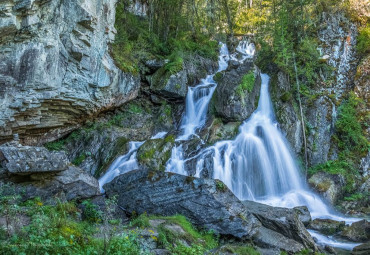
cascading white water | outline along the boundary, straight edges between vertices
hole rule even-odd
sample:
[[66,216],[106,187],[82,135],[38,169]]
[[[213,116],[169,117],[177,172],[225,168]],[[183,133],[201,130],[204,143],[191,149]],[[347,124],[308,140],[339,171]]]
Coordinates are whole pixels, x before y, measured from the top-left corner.
[[[138,169],[137,152],[139,148],[143,145],[145,141],[133,141],[129,143],[129,150],[126,154],[121,156],[117,158],[109,168],[105,174],[99,180],[99,187],[102,193],[104,193],[104,189],[103,188],[104,184],[111,182],[114,178],[120,175],[124,174],[133,170]],[[152,137],[150,138],[153,139],[157,139],[162,138],[168,133],[166,132],[159,132],[159,133]]]
[[[335,216],[331,214],[328,208],[317,195],[309,191],[299,173],[299,169],[284,137],[278,128],[278,125],[275,119],[272,106],[269,95],[268,89],[269,77],[265,74],[261,74],[262,82],[258,108],[249,119],[244,122],[239,129],[240,133],[234,140],[218,142],[213,146],[206,149],[206,151],[213,151],[214,178],[222,180],[233,192],[240,200],[252,200],[275,206],[290,208],[301,205],[306,205],[314,218],[322,216],[333,218]],[[199,166],[198,172],[203,167]]]
[[[205,159],[212,154],[213,166],[213,178],[222,180],[240,200],[251,200],[274,206],[290,208],[303,205],[307,206],[313,218],[328,218],[349,223],[359,220],[339,216],[332,212],[319,196],[309,190],[300,174],[299,168],[286,140],[280,131],[276,122],[268,90],[269,78],[267,74],[261,74],[262,82],[258,109],[240,126],[238,136],[233,140],[218,142],[213,146],[204,149],[192,159],[197,158],[196,167],[196,176],[200,177],[200,172],[204,169]],[[179,142],[189,140],[205,124],[208,110],[208,106],[217,85],[213,79],[214,75],[209,75],[197,86],[189,89],[186,101],[186,111],[181,123],[180,136],[175,140]],[[116,160],[99,182],[101,191],[104,184],[111,181],[117,176],[137,168],[136,154],[138,149],[144,142],[131,142],[129,152]],[[226,45],[222,45],[220,52],[218,72],[226,70],[229,58],[242,62],[253,57],[255,49],[253,44],[242,42],[236,49],[243,57],[229,56]],[[166,171],[187,175],[184,162],[191,159],[185,159],[182,144],[173,148],[171,157],[166,167]],[[351,249],[358,244],[338,242],[312,231],[310,233],[323,243],[342,248]],[[151,139],[164,137],[166,133],[159,133]]]
[[[180,137],[176,138],[179,140],[187,140],[191,135],[195,134],[196,130],[200,128],[205,124],[208,107],[210,101],[217,85],[213,78],[215,74],[211,74],[204,79],[202,79],[200,84],[194,87],[189,87],[186,99],[186,107],[185,114],[182,120],[180,129],[181,133]],[[225,44],[221,44],[219,60],[218,62],[219,66],[218,72],[226,70],[228,65],[229,55],[227,47]]]
[[[359,220],[339,216],[331,211],[319,196],[309,190],[300,174],[299,168],[286,140],[278,128],[268,90],[269,78],[267,74],[261,74],[262,82],[258,108],[249,119],[244,122],[239,129],[239,135],[232,141],[221,141],[212,146],[205,149],[198,154],[196,166],[196,176],[200,177],[200,173],[205,167],[205,158],[213,154],[213,178],[222,180],[240,200],[250,200],[274,206],[290,208],[303,205],[307,206],[313,218],[326,218],[343,221],[349,223]],[[213,80],[212,74],[201,84],[188,92],[186,111],[181,127],[182,133],[177,140],[186,140],[195,134],[196,130],[204,124],[208,105],[217,84]],[[185,162],[190,159],[184,159],[182,145],[173,148],[172,156],[167,165],[167,171],[186,175]],[[238,46],[237,51],[243,54],[241,59],[231,55],[231,59],[242,62],[254,55],[255,50],[254,45],[243,42]],[[357,244],[337,242],[317,233],[312,234],[322,242],[330,242],[331,245],[347,249],[351,249]],[[212,94],[202,93],[194,94],[195,89],[201,89],[209,84],[212,88],[208,92]],[[226,59],[222,55],[219,59]],[[227,69],[227,64],[222,68]],[[204,85],[205,81],[209,83]]]
[[[179,141],[188,140],[193,135],[195,135],[197,130],[204,126],[206,119],[209,104],[217,85],[213,78],[215,74],[210,74],[204,79],[202,79],[200,84],[194,87],[189,87],[186,99],[186,108],[184,116],[181,123],[180,132],[180,136],[175,140]],[[171,153],[171,157],[166,167],[166,171],[187,175],[186,170],[185,172],[183,150],[182,145],[178,145],[173,148]],[[220,50],[219,61],[218,60],[219,67],[216,73],[224,70],[228,67],[229,53],[226,44],[221,44]]]

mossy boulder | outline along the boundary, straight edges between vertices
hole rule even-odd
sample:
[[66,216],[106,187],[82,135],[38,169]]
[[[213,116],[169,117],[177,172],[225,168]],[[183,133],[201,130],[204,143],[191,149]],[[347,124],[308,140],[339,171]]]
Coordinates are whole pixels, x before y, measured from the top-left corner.
[[155,139],[146,141],[139,149],[137,154],[137,158],[140,165],[146,168],[157,171],[164,171],[166,163],[169,159],[171,155],[171,152],[175,142],[174,135],[170,135],[163,139]]
[[342,231],[341,236],[349,240],[356,242],[363,242],[370,241],[370,222],[366,220],[362,220],[351,224],[353,225],[349,226],[348,226]]
[[174,99],[180,99],[184,100],[186,96],[187,92],[187,88],[188,80],[187,73],[183,70],[173,74],[169,71],[167,71],[165,67],[162,67],[150,77],[149,81],[150,83],[150,89],[156,93],[167,98]]
[[214,114],[226,122],[236,122],[245,120],[255,111],[258,105],[259,93],[261,85],[261,79],[259,70],[254,66],[253,62],[246,62],[241,65],[238,61],[236,65],[230,64],[230,67],[223,73],[216,74],[215,79],[218,83],[212,102]]
[[214,119],[208,131],[210,131],[205,135],[206,141],[207,139],[207,144],[214,144],[219,141],[224,140],[229,140],[233,139],[237,136],[241,122],[233,122],[223,123],[221,119]]
[[343,221],[337,221],[329,219],[314,219],[310,224],[309,228],[320,232],[327,235],[332,235],[337,233],[343,230],[345,226],[345,222]]
[[344,188],[346,184],[345,179],[341,174],[331,174],[324,172],[319,172],[315,174],[308,181],[310,185],[332,204],[334,205],[343,195],[344,191]]

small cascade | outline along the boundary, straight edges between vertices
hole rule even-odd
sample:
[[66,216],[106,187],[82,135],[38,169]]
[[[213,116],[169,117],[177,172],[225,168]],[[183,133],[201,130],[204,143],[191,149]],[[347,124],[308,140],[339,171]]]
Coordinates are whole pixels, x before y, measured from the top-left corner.
[[[204,79],[202,79],[200,84],[194,87],[189,87],[186,99],[186,108],[184,116],[182,120],[180,130],[181,134],[176,140],[186,140],[205,124],[208,107],[210,101],[217,85],[213,78],[215,74],[211,74]],[[219,68],[216,73],[226,70],[228,66],[229,55],[227,47],[225,44],[221,44],[220,53],[218,64],[219,64]]]
[[[116,177],[136,169],[138,169],[137,152],[140,147],[146,142],[144,141],[133,141],[129,143],[129,150],[126,154],[119,157],[115,160],[104,175],[99,180],[99,187],[102,193],[106,192],[102,189],[105,184],[110,182]],[[157,139],[164,138],[167,132],[160,132],[150,139]]]
[[[196,131],[203,127],[206,121],[209,103],[218,84],[213,79],[215,74],[211,74],[202,80],[200,84],[194,87],[190,87],[186,99],[186,108],[184,116],[181,123],[180,132],[180,136],[175,140],[180,141],[185,141],[196,135]],[[218,63],[219,67],[216,73],[223,71],[227,69],[230,58],[242,62],[246,59],[254,57],[255,49],[254,44],[244,41],[242,41],[236,49],[242,54],[242,59],[238,60],[235,54],[230,56],[226,44],[221,43],[219,59]],[[187,175],[182,145],[181,144],[172,148],[172,155],[166,167],[166,171]]]

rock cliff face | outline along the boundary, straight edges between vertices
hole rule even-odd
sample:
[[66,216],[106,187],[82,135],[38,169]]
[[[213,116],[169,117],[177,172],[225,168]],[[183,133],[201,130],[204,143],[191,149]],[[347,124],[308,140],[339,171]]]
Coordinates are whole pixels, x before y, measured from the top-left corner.
[[140,78],[131,75],[122,73],[115,65],[109,53],[109,44],[114,38],[115,5],[116,1],[104,0],[85,0],[73,1],[51,0],[8,0],[0,2],[0,102],[0,143],[10,140],[14,134],[18,133],[23,144],[38,144],[58,138],[79,126],[83,121],[100,112],[120,105],[136,96],[140,82]]
[[[319,50],[321,54],[321,61],[325,61],[335,70],[325,78],[325,74],[320,74],[325,83],[319,84],[318,88],[315,88],[315,93],[308,98],[302,98],[302,105],[306,121],[308,155],[309,165],[311,166],[322,163],[336,158],[336,149],[331,142],[331,137],[335,131],[334,126],[336,121],[337,109],[337,104],[353,86],[357,63],[356,54],[356,45],[357,27],[340,13],[333,15],[323,13],[321,17],[321,26],[318,33],[319,45]],[[272,92],[273,100],[276,109],[277,117],[283,131],[286,135],[295,152],[299,153],[303,151],[303,136],[302,125],[298,107],[292,100],[295,91],[292,90],[292,81],[289,82],[283,73],[279,73],[276,77],[272,79]]]

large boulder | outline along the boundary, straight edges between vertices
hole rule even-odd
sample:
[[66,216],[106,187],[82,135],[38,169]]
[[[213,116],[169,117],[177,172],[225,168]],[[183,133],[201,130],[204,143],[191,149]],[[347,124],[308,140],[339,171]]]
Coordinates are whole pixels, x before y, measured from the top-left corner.
[[65,135],[88,119],[101,112],[121,105],[125,102],[136,97],[140,84],[140,77],[124,73],[117,68],[109,52],[109,43],[113,42],[115,33],[115,8],[116,0],[85,1],[39,0],[30,1],[20,0],[18,1],[1,1],[0,6],[1,13],[0,32],[0,143],[11,140],[13,134],[18,133],[23,144],[35,145],[56,139]]
[[320,232],[327,235],[331,235],[336,234],[344,229],[345,225],[345,222],[343,221],[337,221],[329,219],[314,219],[310,224],[309,228]]
[[341,236],[346,238],[352,241],[359,242],[370,241],[370,222],[366,220],[362,220],[351,224],[351,226],[349,226],[345,227],[341,234]]
[[315,174],[308,181],[310,185],[332,204],[335,204],[338,199],[341,198],[344,192],[344,187],[346,183],[344,178],[342,175],[338,174],[331,174],[324,172],[319,172]]
[[302,208],[296,209],[298,210],[285,208],[273,207],[255,202],[249,201],[243,201],[243,203],[252,214],[261,222],[264,227],[279,233],[304,245],[305,247],[314,249],[315,247],[314,241],[311,236],[306,229],[300,217],[302,211],[309,211]]
[[[150,90],[155,93],[170,100],[181,101],[185,100],[189,86],[195,85],[208,74],[213,73],[217,67],[217,61],[202,57],[196,54],[188,56],[184,56],[184,58],[179,58],[170,63],[170,60],[160,63],[162,65],[154,74],[147,77],[150,84]],[[149,71],[155,69],[153,65],[156,61],[151,61],[149,64],[147,61],[146,65],[149,69]],[[158,62],[157,67],[159,66]]]
[[370,242],[366,242],[368,243],[365,243],[355,247],[352,252],[351,254],[354,255],[366,255],[370,254]]
[[171,152],[175,142],[174,135],[170,135],[163,139],[152,139],[147,141],[138,149],[137,156],[138,161],[141,166],[152,169],[158,171],[164,171],[166,163],[169,159],[171,155]]
[[46,149],[42,147],[16,146],[0,146],[0,164],[5,168],[12,174],[27,175],[35,173],[41,173],[58,172],[66,170],[68,168],[69,162],[65,153],[63,152],[51,152]]
[[163,67],[156,72],[150,79],[150,89],[164,97],[172,99],[185,99],[187,92],[188,79],[186,72],[182,70],[176,73],[172,74]]
[[[81,169],[72,165],[67,161],[64,153],[58,152],[48,152],[45,148],[35,147],[6,145],[0,147],[0,155],[5,156],[5,162],[0,169],[0,185],[13,185],[18,194],[20,194],[24,200],[37,197],[47,200],[53,197],[57,197],[69,200],[90,198],[100,194],[98,181],[93,177]],[[19,162],[16,169],[14,168],[13,162]],[[5,163],[11,154],[10,163]],[[33,154],[34,157],[25,157]]]
[[109,197],[111,196],[118,195],[118,205],[130,212],[143,213],[168,216],[177,214],[181,214],[185,216],[194,224],[214,231],[219,234],[233,236],[237,238],[250,238],[255,234],[256,228],[260,224],[256,218],[250,214],[239,200],[221,183],[218,186],[215,180],[201,179],[165,172],[154,172],[147,170],[136,170],[120,176],[114,179],[111,183],[104,185],[104,189]]
[[[196,226],[212,231],[223,236],[233,237],[239,240],[249,240],[264,248],[284,250],[290,253],[295,253],[306,248],[316,249],[314,242],[305,229],[295,210],[285,211],[279,208],[277,212],[266,212],[275,210],[275,208],[261,205],[267,215],[259,211],[258,204],[254,203],[243,204],[223,183],[217,180],[195,178],[172,173],[144,170],[136,170],[117,177],[110,183],[103,186],[108,197],[118,195],[118,205],[129,212],[142,213],[157,215],[168,215],[180,214],[184,215]],[[279,227],[287,230],[282,232]],[[290,217],[284,214],[289,213]]]
[[215,114],[227,122],[232,121],[243,121],[249,117],[256,109],[258,105],[259,91],[260,91],[261,83],[260,71],[254,66],[253,62],[249,61],[245,61],[244,63],[233,61],[230,66],[224,73],[220,73],[215,76],[215,79],[218,84],[212,102]]

